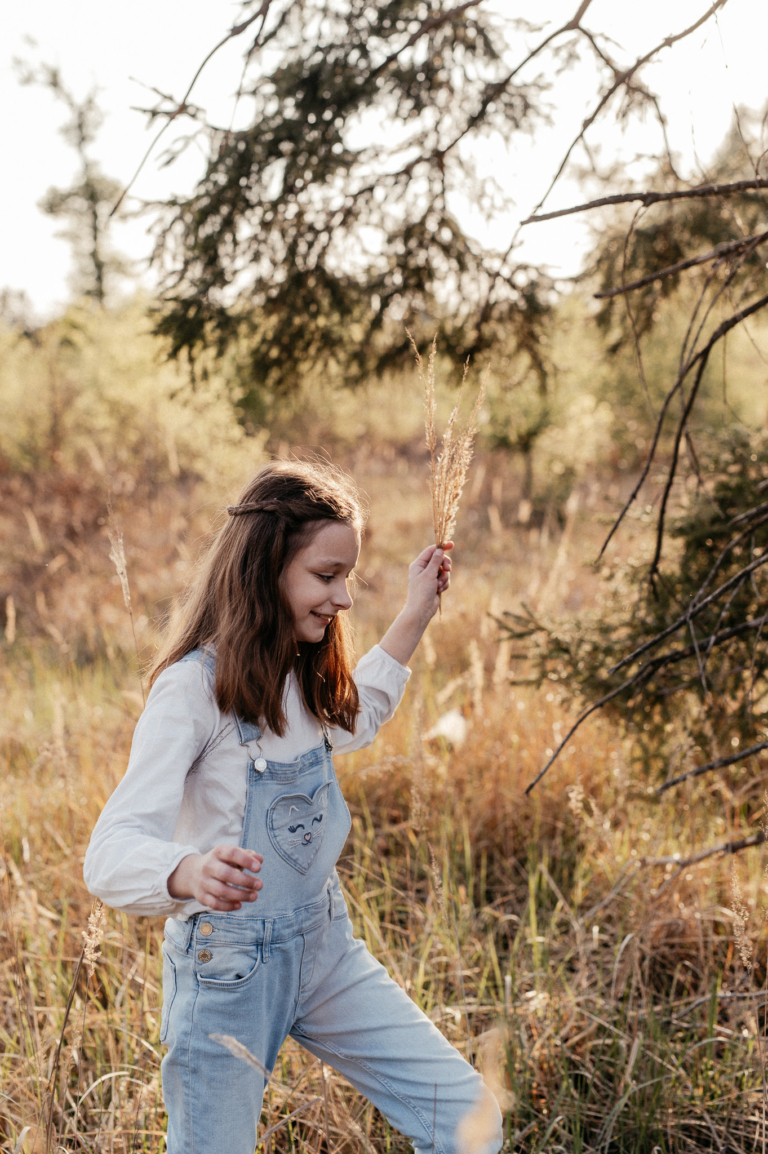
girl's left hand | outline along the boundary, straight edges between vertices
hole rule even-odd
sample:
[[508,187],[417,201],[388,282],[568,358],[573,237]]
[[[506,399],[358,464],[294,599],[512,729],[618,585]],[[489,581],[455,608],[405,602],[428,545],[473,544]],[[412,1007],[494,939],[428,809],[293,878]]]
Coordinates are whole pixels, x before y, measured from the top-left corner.
[[454,546],[454,542],[446,542],[441,550],[434,545],[429,546],[409,565],[408,591],[405,609],[406,614],[410,612],[424,629],[437,611],[440,603],[439,596],[448,589],[450,582],[451,559],[448,553]]
[[453,542],[447,542],[441,550],[434,545],[428,546],[409,566],[408,592],[405,606],[380,642],[381,648],[402,665],[406,665],[430,621],[440,606],[440,595],[448,589],[450,582],[451,560],[447,553],[453,548]]

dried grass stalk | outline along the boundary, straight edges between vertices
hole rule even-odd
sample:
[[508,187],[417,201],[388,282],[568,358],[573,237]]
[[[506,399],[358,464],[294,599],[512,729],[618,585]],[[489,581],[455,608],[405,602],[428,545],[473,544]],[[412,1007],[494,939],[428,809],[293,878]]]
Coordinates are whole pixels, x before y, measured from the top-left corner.
[[125,606],[132,618],[132,609],[131,598],[123,540],[122,532],[110,524],[107,530],[111,546],[109,554],[109,558],[113,563],[120,582]]
[[456,524],[460,500],[472,456],[478,416],[485,396],[486,382],[484,377],[465,428],[460,430],[459,415],[463,399],[468,369],[468,361],[464,368],[462,383],[456,403],[451,413],[438,451],[435,417],[436,411],[434,366],[436,355],[436,338],[433,339],[429,357],[426,365],[418,350],[410,331],[408,335],[414,352],[419,378],[424,389],[425,419],[425,438],[430,457],[430,482],[435,540],[440,547],[450,540]]
[[146,696],[140,670],[141,665],[132,606],[131,597],[122,531],[111,523],[112,511],[109,507],[110,523],[107,530],[111,546],[108,558],[113,562],[121,586],[124,603],[129,615],[130,619],[143,702],[146,704]]
[[88,918],[88,928],[83,932],[84,946],[83,957],[89,979],[93,977],[98,960],[101,956],[100,944],[103,937],[105,925],[105,915],[103,903],[97,899]]

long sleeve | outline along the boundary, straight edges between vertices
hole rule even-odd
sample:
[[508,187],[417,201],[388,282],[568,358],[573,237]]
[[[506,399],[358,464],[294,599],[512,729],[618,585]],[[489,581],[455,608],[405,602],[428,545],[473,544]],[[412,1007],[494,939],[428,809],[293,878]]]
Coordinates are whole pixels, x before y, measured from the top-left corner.
[[339,728],[334,728],[329,735],[335,752],[344,753],[363,748],[371,744],[383,724],[391,718],[402,698],[411,670],[398,662],[376,644],[359,662],[354,672],[354,678],[359,694],[360,705],[355,734],[350,734]]
[[152,689],[144,711],[136,727],[127,772],[106,805],[92,835],[83,867],[87,889],[108,905],[135,914],[150,915],[183,913],[185,905],[173,899],[168,892],[167,879],[182,859],[189,854],[200,852],[197,846],[174,841],[188,773],[204,753],[219,725],[220,715],[206,675],[199,661],[179,662],[161,674]]

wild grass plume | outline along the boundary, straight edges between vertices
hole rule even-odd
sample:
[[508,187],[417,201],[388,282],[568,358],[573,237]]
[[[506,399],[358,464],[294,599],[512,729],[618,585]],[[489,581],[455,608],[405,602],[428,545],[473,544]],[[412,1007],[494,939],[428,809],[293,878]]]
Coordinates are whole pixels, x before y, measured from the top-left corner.
[[478,417],[485,395],[486,382],[483,377],[475,403],[463,432],[457,424],[466,384],[468,362],[465,366],[458,397],[447,423],[438,452],[435,418],[436,414],[435,379],[436,339],[434,337],[426,366],[413,338],[409,332],[420,380],[424,389],[425,425],[425,438],[430,457],[430,484],[435,542],[440,547],[450,540],[456,524],[460,501],[472,455]]

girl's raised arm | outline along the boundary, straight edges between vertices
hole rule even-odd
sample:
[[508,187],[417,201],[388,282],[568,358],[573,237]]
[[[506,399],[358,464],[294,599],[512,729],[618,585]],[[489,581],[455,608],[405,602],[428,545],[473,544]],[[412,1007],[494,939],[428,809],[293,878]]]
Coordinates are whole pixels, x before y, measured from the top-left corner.
[[380,642],[381,648],[402,665],[406,665],[416,648],[428,624],[439,608],[440,596],[449,588],[451,563],[448,551],[453,548],[453,542],[446,542],[442,548],[430,544],[409,566],[408,591],[405,605]]

